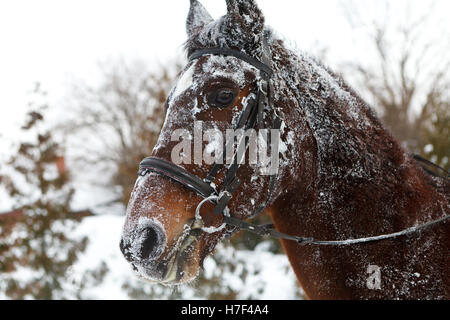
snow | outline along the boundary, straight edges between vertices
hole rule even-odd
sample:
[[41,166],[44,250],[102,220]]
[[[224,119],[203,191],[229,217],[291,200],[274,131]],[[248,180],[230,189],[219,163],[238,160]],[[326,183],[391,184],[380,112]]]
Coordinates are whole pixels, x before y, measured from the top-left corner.
[[201,110],[198,106],[198,101],[196,98],[194,101],[194,105],[191,111],[192,111],[192,112],[194,116],[200,112],[201,112]]
[[424,148],[424,152],[428,154],[434,151],[434,146],[431,144],[427,144]]
[[[72,235],[80,237],[88,236],[90,242],[85,252],[81,256],[78,262],[68,271],[69,275],[68,280],[76,282],[84,277],[91,271],[103,265],[106,266],[107,271],[102,281],[89,286],[83,290],[83,298],[88,299],[117,299],[121,300],[130,299],[128,287],[140,287],[147,292],[151,291],[155,294],[161,293],[155,299],[168,299],[175,289],[181,294],[181,299],[205,299],[199,294],[201,288],[195,288],[196,284],[188,285],[183,285],[176,289],[164,287],[139,280],[119,250],[119,242],[125,217],[103,215],[83,219]],[[228,287],[238,293],[238,299],[298,299],[300,291],[294,274],[285,255],[269,253],[267,242],[262,242],[254,251],[242,250],[236,250],[231,246],[222,244],[218,246],[216,254],[212,257],[208,257],[204,263],[203,276],[209,279],[219,279],[218,286]],[[232,268],[230,263],[236,264],[236,268]],[[222,268],[225,264],[228,267]]]
[[[204,81],[213,78],[227,78],[241,87],[245,85],[245,72],[257,72],[258,70],[251,65],[235,57],[228,56],[214,55],[209,55],[207,61],[202,65],[202,69],[205,78]],[[245,67],[242,65],[245,64]]]
[[207,24],[213,21],[213,20],[209,14],[200,2],[196,1],[191,1],[190,11],[189,12],[187,20],[187,31],[188,35],[194,33],[197,29],[202,27]]
[[[263,242],[256,247],[254,251],[243,250],[235,251],[232,247],[220,248],[220,250],[224,250],[226,254],[233,258],[238,264],[235,269],[224,274],[224,282],[228,284],[234,291],[239,292],[238,299],[245,299],[249,297],[256,299],[276,299],[285,300],[295,298],[296,285],[297,281],[285,256],[272,254],[268,250],[269,242]],[[240,277],[246,273],[248,273],[245,278]]]

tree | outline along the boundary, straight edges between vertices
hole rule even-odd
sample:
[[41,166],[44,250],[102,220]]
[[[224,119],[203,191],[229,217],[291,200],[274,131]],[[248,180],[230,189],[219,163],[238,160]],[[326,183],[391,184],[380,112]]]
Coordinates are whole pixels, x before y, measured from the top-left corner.
[[423,149],[423,155],[433,162],[441,166],[448,171],[450,171],[450,95],[447,93],[450,92],[450,83],[447,86],[438,88],[429,94],[428,100],[430,103],[425,106],[422,112],[422,118],[425,119],[422,124],[421,133],[426,145]]
[[[356,39],[360,43],[368,44],[365,50],[366,54],[357,60],[346,64],[343,69],[344,75],[349,79],[355,81],[357,87],[364,98],[373,104],[387,127],[411,152],[420,153],[431,159],[437,160],[441,165],[449,166],[450,148],[448,137],[448,109],[449,98],[446,94],[450,80],[446,73],[450,66],[449,45],[449,30],[440,30],[438,15],[442,2],[436,1],[427,4],[426,8],[419,8],[419,2],[403,1],[394,3],[387,1],[368,2],[364,1],[346,1],[342,3],[348,21],[357,35],[359,30],[363,30]],[[432,152],[426,153],[423,148],[427,145]],[[370,7],[371,3],[377,8]],[[374,53],[373,57],[369,52]],[[378,17],[374,12],[378,12]]]
[[[29,138],[19,144],[17,151],[6,164],[8,171],[0,176],[0,183],[6,190],[15,203],[15,214],[11,218],[0,219],[0,291],[14,299],[30,298],[41,299],[61,298],[65,296],[64,285],[67,270],[77,259],[80,253],[84,251],[87,244],[87,238],[77,239],[70,238],[69,233],[77,223],[71,208],[71,202],[74,192],[70,184],[70,175],[64,166],[64,148],[53,139],[51,131],[44,128],[44,112],[46,105],[37,106],[32,104],[32,110],[28,112],[26,122],[22,129]],[[38,85],[35,92],[36,96],[44,96]]]
[[[119,187],[120,191],[119,202],[127,204],[137,176],[138,165],[143,158],[150,155],[159,135],[164,120],[166,99],[181,69],[181,64],[172,62],[172,67],[160,67],[155,71],[150,71],[146,63],[139,61],[129,63],[118,61],[101,67],[101,77],[99,85],[91,85],[84,82],[80,82],[74,85],[69,102],[70,117],[63,127],[67,135],[81,150],[81,156],[77,157],[78,162],[87,165],[94,165],[99,175],[108,177],[104,183],[113,188]],[[89,144],[84,143],[89,138]]]

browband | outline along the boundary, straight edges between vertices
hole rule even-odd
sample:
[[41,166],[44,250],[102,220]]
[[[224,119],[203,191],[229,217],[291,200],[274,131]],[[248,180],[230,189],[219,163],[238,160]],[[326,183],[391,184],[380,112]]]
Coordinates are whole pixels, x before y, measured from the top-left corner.
[[260,61],[242,52],[233,49],[223,48],[207,48],[205,49],[201,49],[195,52],[189,56],[189,61],[192,61],[206,55],[217,55],[232,56],[244,61],[250,64],[259,70],[263,72],[269,77],[273,76],[273,71],[271,67]]

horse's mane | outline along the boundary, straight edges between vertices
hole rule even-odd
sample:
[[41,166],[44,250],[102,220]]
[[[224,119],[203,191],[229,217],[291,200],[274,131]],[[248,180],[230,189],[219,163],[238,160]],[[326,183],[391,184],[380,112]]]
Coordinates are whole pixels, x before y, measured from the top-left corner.
[[280,78],[275,81],[275,91],[290,95],[297,103],[297,107],[306,119],[316,143],[318,161],[317,184],[319,192],[319,201],[325,210],[331,212],[339,207],[346,207],[345,203],[364,203],[364,196],[360,190],[370,193],[372,197],[390,198],[388,208],[381,208],[379,214],[386,211],[395,212],[401,205],[401,194],[417,194],[419,189],[431,186],[450,201],[450,180],[437,177],[432,177],[424,171],[412,156],[392,135],[383,125],[372,108],[338,75],[316,59],[303,52],[288,48],[284,40],[272,36],[271,41],[274,57],[276,73]]
[[[397,162],[405,161],[402,148],[388,132],[376,116],[372,108],[352,89],[347,85],[343,78],[339,76],[319,61],[303,52],[294,51],[286,47],[284,42],[277,40],[273,42],[275,54],[280,57],[276,66],[281,79],[276,85],[280,91],[287,90],[293,95],[298,104],[298,108],[303,111],[309,125],[315,138],[322,166],[323,173],[327,175],[346,175],[350,172],[330,172],[331,168],[327,168],[326,164],[329,160],[334,168],[340,168],[344,170],[353,170],[352,174],[356,176],[368,174],[387,164],[377,162],[376,158],[383,152],[395,153]],[[379,144],[388,145],[383,148],[374,147]],[[335,166],[336,161],[346,162]],[[377,156],[373,159],[367,158],[371,156]]]

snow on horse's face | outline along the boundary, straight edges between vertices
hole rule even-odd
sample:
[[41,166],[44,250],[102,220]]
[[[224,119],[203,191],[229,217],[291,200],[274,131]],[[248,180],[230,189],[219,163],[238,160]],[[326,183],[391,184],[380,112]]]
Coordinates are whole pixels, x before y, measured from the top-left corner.
[[[190,281],[195,278],[205,258],[225,235],[228,228],[222,225],[221,217],[212,214],[213,205],[207,202],[201,207],[200,214],[205,226],[213,231],[206,232],[201,228],[192,233],[196,207],[203,199],[185,187],[162,176],[152,173],[138,178],[129,203],[121,243],[122,252],[141,277],[148,280],[168,284],[177,284]],[[190,62],[182,73],[167,100],[167,115],[158,141],[151,155],[178,164],[189,172],[202,178],[206,177],[220,151],[227,130],[232,128],[256,87],[259,70],[247,63],[232,56],[208,55]],[[256,55],[263,35],[264,22],[261,14],[252,1],[227,1],[228,14],[215,22],[197,1],[191,1],[191,7],[187,21],[187,30],[189,38],[187,45],[188,54],[199,49],[211,47],[225,47],[244,51],[249,55]],[[269,182],[268,176],[261,176],[254,166],[244,164],[237,172],[242,183],[233,194],[233,198],[228,207],[239,218],[246,218],[251,214],[254,207],[264,202],[267,195],[259,190],[266,190]],[[225,173],[220,171],[215,182],[220,185]]]

